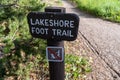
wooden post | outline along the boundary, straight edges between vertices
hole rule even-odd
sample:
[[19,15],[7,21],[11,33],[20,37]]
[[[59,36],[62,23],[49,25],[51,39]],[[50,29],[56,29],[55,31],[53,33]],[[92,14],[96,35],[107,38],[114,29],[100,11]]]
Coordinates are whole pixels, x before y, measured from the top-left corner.
[[[64,66],[64,60],[61,62],[50,62],[49,60],[49,70],[50,76],[50,80],[64,80],[65,75]],[[52,46],[59,47],[63,47],[64,49],[64,41],[58,41],[54,40],[54,38],[50,40],[47,40],[47,46]],[[57,13],[55,12],[60,13],[65,13],[65,8],[61,7],[47,7],[46,9],[45,7],[45,12],[52,12]]]

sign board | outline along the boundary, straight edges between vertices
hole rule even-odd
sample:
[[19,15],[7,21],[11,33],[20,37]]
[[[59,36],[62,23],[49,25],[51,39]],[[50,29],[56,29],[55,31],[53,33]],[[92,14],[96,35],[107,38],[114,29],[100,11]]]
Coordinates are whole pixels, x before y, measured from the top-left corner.
[[64,59],[64,51],[63,47],[47,47],[46,50],[46,56],[48,60],[48,61],[57,62],[62,62]]
[[30,12],[27,17],[29,26],[29,29],[32,36],[38,38],[46,39],[61,40],[73,41],[74,40],[77,38],[78,30],[79,22],[79,18],[76,14],[68,13],[61,13],[45,12]]

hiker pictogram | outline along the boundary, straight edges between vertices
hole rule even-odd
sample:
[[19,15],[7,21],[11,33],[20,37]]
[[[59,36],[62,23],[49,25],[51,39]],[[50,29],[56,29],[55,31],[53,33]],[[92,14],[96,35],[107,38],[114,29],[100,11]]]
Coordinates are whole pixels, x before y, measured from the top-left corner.
[[63,60],[64,53],[62,52],[64,52],[62,47],[47,47],[46,50],[46,54],[48,61],[58,62],[62,62]]

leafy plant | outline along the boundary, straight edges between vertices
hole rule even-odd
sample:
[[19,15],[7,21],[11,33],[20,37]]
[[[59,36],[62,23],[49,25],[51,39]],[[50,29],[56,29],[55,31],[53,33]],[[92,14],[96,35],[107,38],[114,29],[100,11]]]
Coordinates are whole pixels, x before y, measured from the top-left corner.
[[[19,0],[15,1],[11,0],[1,0],[0,3],[0,11],[1,9],[0,16],[0,43],[4,44],[3,48],[2,53],[4,53],[3,59],[2,57],[0,60],[0,66],[1,64],[0,71],[0,78],[2,79],[6,79],[10,80],[11,77],[15,79],[13,80],[19,79],[17,80],[21,79],[25,80],[30,78],[30,72],[33,68],[34,70],[35,65],[39,64],[40,60],[41,62],[43,61],[45,57],[42,57],[43,50],[44,50],[46,45],[46,41],[39,39],[40,40],[32,38],[29,33],[29,29],[27,24],[26,15],[31,11],[40,11],[44,8],[45,4],[41,3],[40,0]],[[42,59],[38,59],[38,55],[39,57],[41,54]],[[34,56],[34,60],[33,58]]]
[[75,80],[84,79],[87,73],[90,72],[91,72],[92,68],[91,70],[90,64],[88,60],[82,57],[70,54],[67,54],[66,57],[65,61],[66,63],[65,62],[66,66],[65,65],[66,73],[66,80],[70,80],[75,79]]

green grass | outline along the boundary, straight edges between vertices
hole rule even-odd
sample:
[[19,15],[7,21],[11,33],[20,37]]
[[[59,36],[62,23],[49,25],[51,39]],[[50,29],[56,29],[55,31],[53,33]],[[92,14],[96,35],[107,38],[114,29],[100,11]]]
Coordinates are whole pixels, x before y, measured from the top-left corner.
[[79,9],[82,10],[83,10],[94,15],[102,18],[105,19],[116,22],[120,22],[120,0],[73,0],[71,1],[75,1],[78,6]]
[[[12,6],[10,6],[0,7],[0,48],[2,45],[3,49],[1,50],[0,51],[4,53],[4,54],[3,58],[0,58],[0,80],[30,80],[30,78],[33,78],[37,80],[39,79],[43,79],[45,80],[49,79],[48,63],[46,60],[45,54],[46,44],[46,40],[35,38],[32,37],[29,32],[29,29],[27,21],[27,14],[31,11],[43,11],[45,4],[41,2],[39,1],[41,0],[18,0],[18,2],[15,2],[16,5]],[[89,62],[87,59],[73,55],[66,55],[65,68],[66,66],[66,80],[84,78],[82,77],[88,73],[86,72],[90,72],[91,70]],[[0,0],[0,3],[3,5],[8,5],[14,3],[15,0]]]

